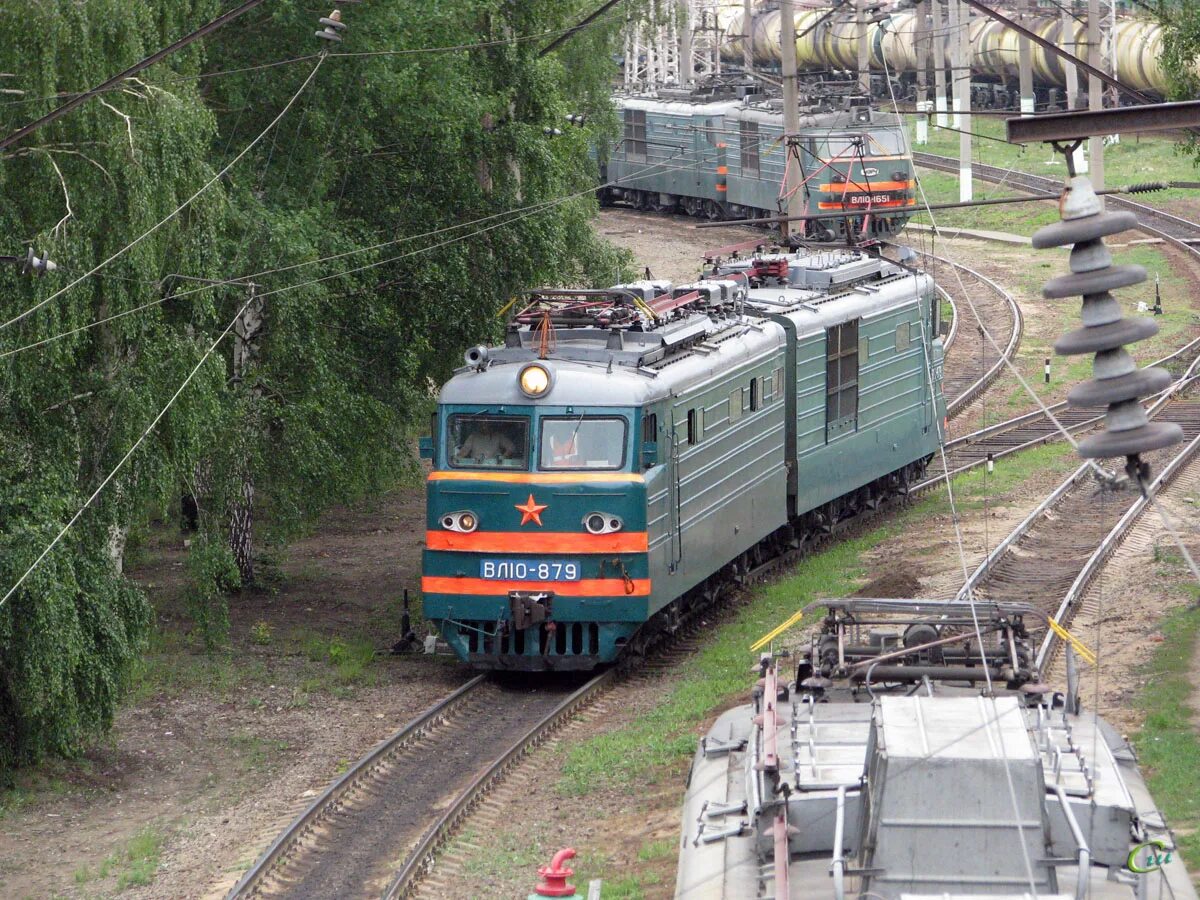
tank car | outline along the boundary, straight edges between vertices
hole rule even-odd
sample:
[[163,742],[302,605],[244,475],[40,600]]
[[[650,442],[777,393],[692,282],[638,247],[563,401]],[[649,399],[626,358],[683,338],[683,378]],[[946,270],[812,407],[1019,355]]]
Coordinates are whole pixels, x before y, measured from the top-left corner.
[[[853,14],[829,15],[830,7],[801,9],[796,14],[797,60],[800,71],[857,70],[858,25]],[[1164,44],[1164,26],[1150,19],[1122,16],[1116,20],[1113,36],[1116,78],[1141,91],[1166,96],[1170,88],[1161,63]],[[880,22],[869,22],[867,39],[872,70],[883,71],[885,58],[891,74],[909,77],[917,70],[916,13],[910,9],[895,12]],[[753,58],[759,66],[778,67],[781,61],[780,14],[777,9],[755,9],[749,33],[743,27],[739,1],[732,0],[724,6],[725,29],[732,38],[721,46],[722,58],[733,65],[743,61],[743,34],[751,34]],[[1018,34],[999,22],[976,14],[969,25],[972,75],[1011,81],[1018,75]],[[1058,9],[1035,12],[1026,22],[1027,27],[1051,43],[1086,56],[1086,24],[1073,18],[1065,28]],[[1061,58],[1031,41],[1031,60],[1034,78],[1043,87],[1065,88],[1068,79]],[[932,53],[935,60],[940,53],[944,67],[952,66],[949,29],[944,26],[940,34],[930,27],[927,33],[933,34]]]
[[[802,192],[806,211],[824,216],[804,222],[802,236],[809,241],[830,241],[893,236],[901,230],[916,207],[916,183],[907,131],[899,116],[870,109],[868,97],[842,97],[839,109],[822,103],[803,110],[791,160],[784,137],[782,101],[758,95],[713,99],[710,93],[677,92],[679,97],[619,95],[613,99],[624,126],[624,138],[609,151],[601,172],[601,202],[629,202],[638,209],[685,213],[714,219],[767,217],[786,209],[783,184]],[[846,217],[828,218],[828,214],[845,211]]]
[[938,308],[932,278],[858,250],[760,255],[713,265],[701,280],[683,286],[648,280],[595,291],[546,290],[535,293],[507,328],[503,346],[474,348],[440,393],[432,436],[422,450],[431,460],[422,584],[424,613],[461,659],[480,669],[581,670],[612,661],[693,606],[705,602],[733,575],[831,528],[839,521],[905,491],[940,444],[944,417]]
[[1122,900],[1155,897],[1195,900],[1196,894],[1169,827],[1148,791],[1133,748],[1108,721],[1080,708],[1077,683],[1053,688],[1042,683],[1028,629],[1042,617],[1031,604],[883,599],[825,601],[829,611],[790,672],[766,656],[750,703],[723,713],[700,742],[686,783],[675,900],[840,900],[850,897],[908,900],[1035,897]]

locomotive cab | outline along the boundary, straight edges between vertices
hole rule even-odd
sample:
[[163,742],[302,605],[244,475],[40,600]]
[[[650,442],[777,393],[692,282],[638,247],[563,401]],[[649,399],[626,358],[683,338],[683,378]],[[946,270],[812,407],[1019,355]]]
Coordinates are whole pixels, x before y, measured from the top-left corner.
[[423,587],[426,616],[439,623],[442,636],[462,659],[483,668],[585,670],[613,658],[646,617],[649,592],[645,484],[654,473],[643,467],[641,416],[632,404],[619,402],[624,379],[618,376],[606,395],[587,379],[595,373],[589,367],[564,361],[496,360],[483,367],[460,372],[443,389],[434,435],[433,468],[427,484],[427,526]]

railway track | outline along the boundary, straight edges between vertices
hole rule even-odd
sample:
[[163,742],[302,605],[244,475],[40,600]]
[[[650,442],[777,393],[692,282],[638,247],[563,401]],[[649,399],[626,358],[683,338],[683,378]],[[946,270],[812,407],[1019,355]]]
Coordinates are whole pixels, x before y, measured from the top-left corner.
[[[1104,199],[1109,208],[1129,210],[1138,216],[1138,229],[1177,247],[1195,258],[1200,259],[1200,249],[1192,245],[1192,241],[1200,241],[1200,224],[1191,221],[1119,195],[1109,195]],[[1058,179],[1003,169],[999,167],[972,163],[973,175],[981,180],[1004,185],[1027,192],[1056,196],[1062,191],[1062,182]],[[959,160],[921,152],[913,152],[914,163],[921,167],[958,174]]]
[[[1099,484],[1089,463],[1081,465],[986,556],[955,597],[964,602],[970,595],[986,600],[1032,602],[1066,627],[1078,609],[1083,593],[1146,506],[1139,492],[1127,486],[1119,491]],[[1177,448],[1151,453],[1146,457],[1161,480],[1168,481],[1190,464],[1200,448],[1200,399],[1183,395],[1185,387],[1160,398],[1151,408],[1153,418],[1179,423],[1186,439],[1182,450]],[[1039,663],[1050,663],[1058,647],[1057,640],[1047,629],[1039,651]],[[1195,384],[1198,359],[1185,373],[1188,389]]]
[[[940,453],[931,461],[926,479],[914,487],[913,491],[921,491],[935,486],[944,480],[945,472],[955,475],[984,464],[989,457],[996,460],[1030,447],[1063,439],[1060,430],[1047,415],[1039,409],[977,430],[949,441],[945,445],[944,465]],[[1064,400],[1047,407],[1062,426],[1072,434],[1079,434],[1102,424],[1104,415],[1102,410],[1070,408]],[[1178,378],[1183,376],[1200,352],[1200,338],[1196,338],[1176,350],[1171,354],[1148,365],[1166,367]]]
[[228,897],[325,896],[405,896],[442,840],[490,785],[555,728],[607,687],[613,676],[611,669],[576,688],[543,684],[533,691],[519,682],[503,683],[484,675],[476,676],[377,746],[330,786],[277,838],[233,888]]
[[[943,381],[943,391],[950,399],[947,403],[947,417],[952,419],[972,404],[995,380],[1018,349],[1023,331],[1023,316],[1015,297],[999,284],[976,270],[934,254],[914,250],[933,264],[925,268],[934,278],[943,297],[950,301],[952,312],[950,330],[946,339],[946,368]],[[957,301],[945,284],[958,288],[961,279],[961,288],[971,295],[970,303]],[[953,279],[941,279],[938,274],[949,271],[957,272]],[[991,336],[990,342],[985,336],[980,321]]]

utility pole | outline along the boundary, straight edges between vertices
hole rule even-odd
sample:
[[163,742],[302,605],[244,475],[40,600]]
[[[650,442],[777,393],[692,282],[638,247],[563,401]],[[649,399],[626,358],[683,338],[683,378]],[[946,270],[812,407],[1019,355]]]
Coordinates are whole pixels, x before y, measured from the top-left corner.
[[[743,0],[743,14],[741,28],[743,45],[743,67],[747,73],[753,72],[753,53],[752,49],[753,21],[752,0]],[[781,23],[781,40],[786,32]]]
[[929,36],[928,23],[928,0],[918,0],[914,9],[914,46],[916,57],[916,67],[917,110],[915,144],[924,145],[928,143],[928,113],[929,109],[928,90]]
[[679,0],[679,4],[682,14],[682,23],[679,38],[679,79],[681,87],[687,87],[694,81],[693,46],[693,38],[691,10],[691,0]]
[[[782,66],[784,109],[785,160],[791,161],[792,141],[796,140],[799,130],[797,57],[796,52],[796,36],[793,0],[780,0]],[[802,191],[792,189],[793,185],[784,185],[789,192],[786,212],[788,216],[801,216],[804,210]],[[784,238],[788,236],[789,226],[785,224],[780,226]],[[796,179],[798,184],[802,177],[797,163]]]
[[[1088,54],[1087,61],[1092,67],[1099,68],[1102,64],[1099,30],[1100,21],[1099,0],[1089,0],[1087,27]],[[1098,191],[1104,189],[1104,140],[1102,136],[1089,137],[1090,175],[1093,188]],[[1097,111],[1103,109],[1103,95],[1101,81],[1095,75],[1089,74],[1088,85],[1088,110]]]
[[[1077,37],[1077,23],[1068,7],[1064,5],[1061,11],[1061,26],[1063,49],[1076,56],[1080,53]],[[1065,58],[1062,63],[1066,76],[1066,106],[1068,110],[1081,108],[1078,67]],[[1081,145],[1073,151],[1072,158],[1076,174],[1087,174],[1089,170],[1088,156]]]
[[[1020,34],[1018,38],[1020,106],[1020,111],[1023,116],[1033,115],[1035,111],[1035,101],[1032,74],[1032,62],[1030,42],[1027,36]],[[1022,24],[1028,28],[1029,0],[1021,0],[1018,14]]]
[[959,39],[962,27],[960,0],[947,0],[948,4],[950,67],[950,92],[952,109],[951,128],[962,129],[961,119],[963,78],[962,73],[963,64],[961,43]]
[[936,127],[945,128],[948,124],[946,113],[947,105],[946,75],[947,49],[947,38],[944,27],[945,23],[942,7],[944,0],[930,0],[932,15],[932,49],[934,68]]
[[971,67],[970,28],[971,10],[959,0],[954,0],[958,13],[959,28],[957,30],[958,64],[955,68],[956,98],[959,113],[960,143],[960,202],[970,202],[973,198],[972,147],[971,124]]
[[859,87],[865,96],[871,97],[871,79],[869,63],[869,53],[866,0],[857,0],[856,6],[857,28],[857,58]]

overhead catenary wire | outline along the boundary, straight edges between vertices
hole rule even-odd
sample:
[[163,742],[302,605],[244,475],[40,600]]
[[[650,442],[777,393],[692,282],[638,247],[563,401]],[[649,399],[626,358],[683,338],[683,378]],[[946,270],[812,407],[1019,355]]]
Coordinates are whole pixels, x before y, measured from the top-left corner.
[[0,140],[0,152],[82,104],[89,98],[111,89],[198,39],[219,29],[229,22],[262,4],[265,0],[247,0],[238,7],[225,13],[165,47],[148,56],[97,86],[76,96],[50,112]]
[[212,343],[159,412],[109,473],[39,555],[0,600],[0,609],[12,597],[69,532],[74,525],[114,478],[159,423],[235,325],[251,303],[255,302],[255,297],[252,293],[225,328]]
[[[967,571],[965,547],[958,515],[953,500],[952,482],[945,452],[945,440],[940,443],[943,466],[944,480],[951,505],[956,542],[964,584],[968,587],[967,598],[986,683],[987,693],[998,722],[1000,711],[996,701],[982,630],[979,620],[974,591],[970,589],[969,575]],[[1031,895],[1037,897],[1037,889],[1029,849],[1025,841],[1020,809],[1005,744],[1002,737],[1000,743],[1000,752],[1022,859]],[[981,332],[988,333],[981,318],[962,281],[961,275],[956,267],[955,272],[963,295],[976,318]],[[885,58],[885,80],[888,86],[894,112],[899,116],[899,108]],[[992,344],[1003,359],[1004,354],[993,339]],[[918,180],[922,196],[928,210],[928,201]],[[926,360],[928,367],[933,364],[926,349]],[[935,219],[929,211],[931,222]]]
[[[422,234],[410,235],[316,259],[214,281],[201,286],[170,294],[117,313],[21,346],[0,352],[0,359],[17,355],[161,305],[167,302],[226,286],[239,286],[266,276],[309,267],[474,226],[508,216],[514,217],[501,224],[526,218],[522,213],[535,213],[595,192],[596,187],[589,187],[567,195],[512,210],[507,210],[462,223],[442,227]],[[663,171],[682,170],[690,167],[668,165],[677,154],[632,173],[627,178],[636,180]],[[347,274],[365,270],[406,258],[410,253],[376,262],[370,265],[297,285],[271,291],[273,294]],[[463,240],[492,229],[486,229],[464,236]],[[432,250],[458,241],[450,241],[435,245]],[[598,187],[615,186],[616,182],[609,182]],[[701,154],[710,154],[717,151],[704,149]],[[691,156],[693,152],[680,152],[685,156]]]
[[0,324],[1,331],[26,318],[75,287],[139,244],[173,219],[226,174],[261,141],[268,135],[285,116],[312,81],[325,60],[325,54],[321,54],[312,70],[284,107],[266,127],[236,156],[203,185],[165,217],[140,235],[84,274],[24,311]]
[[[401,259],[413,256],[468,239],[509,224],[515,220],[509,219],[465,235],[459,235],[440,243],[418,249],[384,260],[376,261],[353,269],[324,276],[320,278],[259,293],[252,293],[186,377],[184,381],[134,443],[76,512],[0,600],[1,609],[49,555],[124,466],[167,413],[201,368],[231,331],[250,304],[268,296],[298,289],[380,266]],[[567,195],[525,211],[518,219],[538,214],[547,206],[558,205],[592,192],[595,188]],[[649,166],[646,171],[657,167]]]

